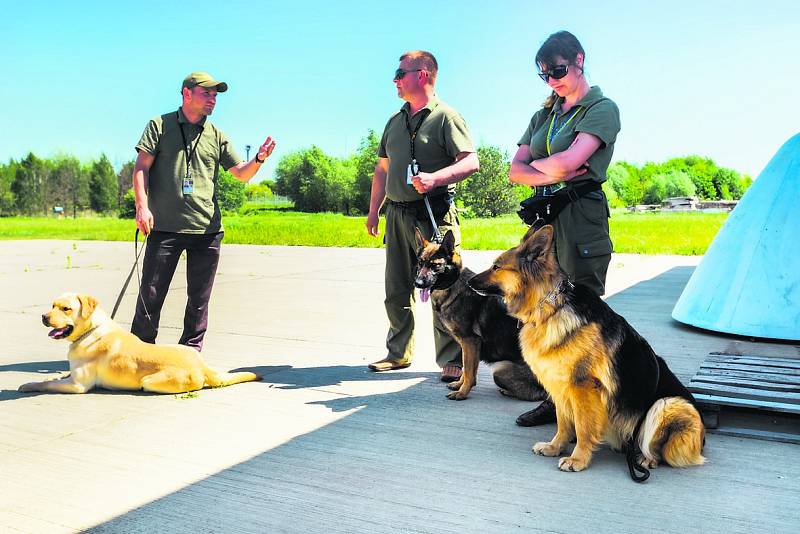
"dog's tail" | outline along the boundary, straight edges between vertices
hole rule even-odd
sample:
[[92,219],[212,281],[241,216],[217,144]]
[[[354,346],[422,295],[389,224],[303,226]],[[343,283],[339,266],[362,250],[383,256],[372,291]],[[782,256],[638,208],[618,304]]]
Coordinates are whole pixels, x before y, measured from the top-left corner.
[[639,435],[639,446],[645,459],[650,461],[651,465],[655,465],[662,459],[672,467],[685,467],[704,464],[705,460],[701,453],[704,441],[704,428],[700,414],[691,403],[680,397],[668,397],[657,400],[648,411]]
[[212,387],[223,387],[244,382],[255,381],[261,380],[261,377],[251,372],[223,372],[217,371],[207,366],[204,366],[205,383]]

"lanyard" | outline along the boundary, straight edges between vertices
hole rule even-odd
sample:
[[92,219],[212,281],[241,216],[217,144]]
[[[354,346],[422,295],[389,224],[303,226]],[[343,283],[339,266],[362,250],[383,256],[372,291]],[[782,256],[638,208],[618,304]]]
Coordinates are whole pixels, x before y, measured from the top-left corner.
[[556,114],[554,112],[553,114],[547,134],[546,143],[547,152],[549,157],[551,154],[551,143],[554,138],[577,114],[580,110],[582,106],[577,106],[573,113],[565,123],[558,127],[554,130],[554,123],[556,118]]
[[418,123],[416,127],[412,133],[411,124],[411,120],[407,111],[405,114],[406,127],[410,137],[410,153],[412,162],[416,162],[415,153],[415,147],[414,142],[417,135],[422,124],[432,110],[425,108],[420,114],[420,118]]
[[180,122],[180,118],[178,113],[176,110],[176,115],[178,118],[178,122],[182,137],[183,142],[183,146],[186,158],[186,178],[190,177],[190,169],[191,161],[201,138],[202,134],[203,127],[201,125],[201,131],[196,140],[193,147],[189,151],[189,145],[187,142],[182,123]]

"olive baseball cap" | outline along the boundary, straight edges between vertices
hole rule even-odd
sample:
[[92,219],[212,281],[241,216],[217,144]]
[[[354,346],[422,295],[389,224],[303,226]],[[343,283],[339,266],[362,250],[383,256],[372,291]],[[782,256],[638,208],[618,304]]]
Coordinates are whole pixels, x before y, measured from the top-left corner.
[[211,88],[215,88],[220,93],[227,91],[228,87],[227,83],[215,80],[211,75],[205,72],[201,72],[192,72],[183,80],[182,87],[190,89],[198,85],[202,87]]

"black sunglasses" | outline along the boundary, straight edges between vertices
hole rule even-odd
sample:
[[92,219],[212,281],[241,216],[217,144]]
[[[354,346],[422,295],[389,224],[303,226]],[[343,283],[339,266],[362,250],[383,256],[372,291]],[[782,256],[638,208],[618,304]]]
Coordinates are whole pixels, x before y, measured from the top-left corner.
[[417,69],[409,70],[407,71],[400,68],[399,68],[395,71],[393,79],[395,81],[405,78],[404,77],[407,73],[414,72],[418,72],[423,70],[425,69]]
[[541,72],[537,74],[545,83],[549,83],[549,78],[560,79],[564,78],[568,72],[568,65],[556,65],[546,72]]

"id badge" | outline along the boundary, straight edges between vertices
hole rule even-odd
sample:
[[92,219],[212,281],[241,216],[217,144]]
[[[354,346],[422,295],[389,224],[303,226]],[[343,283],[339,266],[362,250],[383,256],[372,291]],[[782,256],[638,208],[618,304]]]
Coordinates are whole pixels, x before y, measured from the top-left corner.
[[408,165],[407,170],[407,185],[412,185],[412,178],[417,175],[419,171],[419,167],[416,160],[412,160],[412,162]]
[[184,178],[182,185],[183,195],[192,195],[194,191],[193,184],[193,179],[190,175]]

